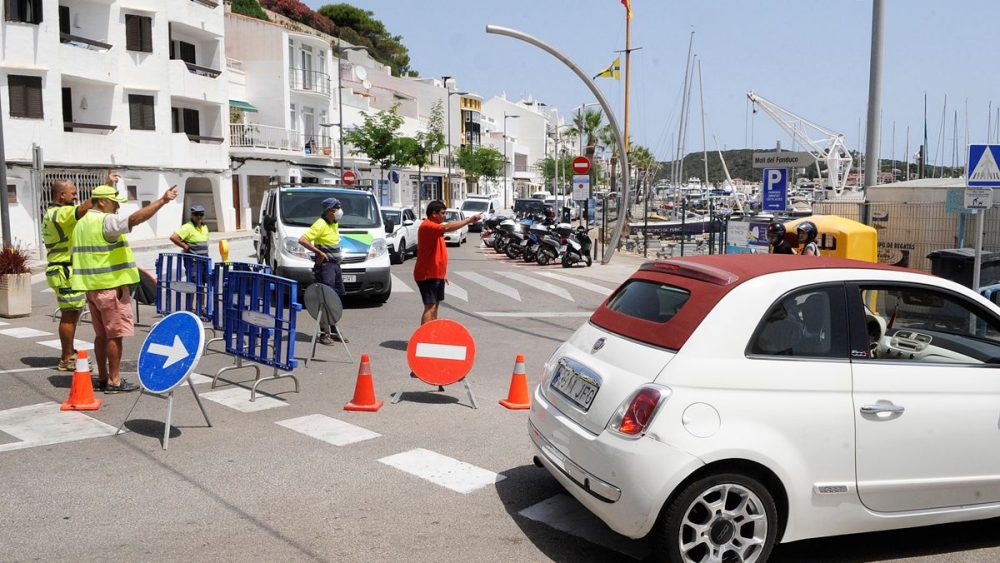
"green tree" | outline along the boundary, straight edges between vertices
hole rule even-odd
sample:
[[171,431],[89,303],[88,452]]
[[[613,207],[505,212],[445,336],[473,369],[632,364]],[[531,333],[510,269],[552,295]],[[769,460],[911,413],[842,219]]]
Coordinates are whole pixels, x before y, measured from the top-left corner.
[[504,160],[503,154],[495,148],[478,145],[461,145],[455,154],[456,163],[459,168],[463,169],[468,180],[478,186],[479,180],[484,179],[494,183],[502,175]]
[[269,21],[269,19],[257,0],[232,0],[231,5],[231,12],[267,21]]
[[410,68],[410,57],[407,49],[402,43],[402,37],[398,35],[391,35],[381,21],[374,18],[374,13],[345,3],[323,5],[318,12],[332,20],[334,27],[332,34],[353,45],[368,47],[369,52],[374,59],[390,67],[394,76],[418,76],[417,72]]
[[556,190],[560,193],[566,191],[564,187],[567,180],[572,178],[574,174],[572,164],[573,156],[565,154],[559,157],[549,156],[537,161],[536,167],[542,171],[544,186],[551,186],[556,178],[556,173],[558,170],[559,179],[564,183]]
[[403,122],[403,118],[398,115],[398,102],[388,110],[372,114],[362,112],[363,118],[363,124],[346,132],[344,136],[344,141],[366,157],[380,168],[380,179],[384,177],[385,170],[397,162],[400,154],[399,141],[397,133]]

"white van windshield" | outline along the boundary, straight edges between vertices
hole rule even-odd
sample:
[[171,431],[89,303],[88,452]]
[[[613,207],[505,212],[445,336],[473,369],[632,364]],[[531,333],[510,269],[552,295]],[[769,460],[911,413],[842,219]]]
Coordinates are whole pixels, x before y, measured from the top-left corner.
[[489,206],[489,202],[485,200],[466,200],[463,204],[461,210],[463,211],[482,212],[487,210]]
[[322,200],[333,196],[340,201],[344,214],[339,222],[340,228],[376,228],[382,225],[374,197],[370,193],[363,191],[352,192],[323,190],[280,190],[280,209],[282,222],[287,225],[309,227],[322,215]]

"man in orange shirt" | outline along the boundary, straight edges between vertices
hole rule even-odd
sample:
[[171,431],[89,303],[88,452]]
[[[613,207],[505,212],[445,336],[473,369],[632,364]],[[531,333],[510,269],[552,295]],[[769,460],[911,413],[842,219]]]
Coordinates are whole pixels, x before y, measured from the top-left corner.
[[414,270],[414,278],[419,288],[424,306],[424,310],[421,319],[421,325],[437,319],[439,303],[445,299],[445,285],[447,281],[447,250],[443,233],[454,231],[478,221],[482,215],[477,214],[464,220],[445,223],[444,219],[446,206],[442,201],[434,200],[427,205],[426,212],[427,217],[421,224],[418,230],[417,258]]

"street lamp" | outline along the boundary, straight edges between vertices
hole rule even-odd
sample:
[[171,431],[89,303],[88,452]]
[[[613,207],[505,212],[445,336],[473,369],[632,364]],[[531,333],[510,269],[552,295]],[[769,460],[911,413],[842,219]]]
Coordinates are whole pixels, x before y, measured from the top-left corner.
[[[583,109],[589,106],[601,106],[596,102],[591,103],[585,103],[576,108],[578,116],[577,122],[579,142],[579,155],[583,157],[583,132],[582,127],[583,123],[582,114]],[[593,184],[592,181],[589,185],[588,194],[588,198],[584,207],[582,215],[586,215],[588,223],[589,225],[589,208],[590,202],[593,197]],[[581,215],[581,225],[584,219]]]
[[338,97],[338,101],[339,123],[329,125],[336,125],[339,129],[339,162],[341,181],[343,180],[344,168],[344,160],[343,139],[344,135],[343,126],[343,108],[342,85],[342,60],[340,53],[346,51],[368,51],[367,47],[361,46],[341,46],[339,39],[338,40]]
[[[451,104],[450,99],[452,95],[466,95],[470,93],[466,91],[451,91],[449,88],[447,95],[447,125],[448,131],[447,142],[448,146],[447,167],[448,171],[447,176],[447,185],[449,190],[451,189],[452,169],[452,153],[451,130],[452,130],[450,118],[451,114]],[[443,81],[447,90],[447,83],[451,76],[444,76]]]
[[507,176],[507,120],[513,118],[515,119],[520,117],[519,115],[507,114],[505,111],[504,116],[503,125],[504,133],[503,137],[504,153],[504,207],[506,210],[508,203]]

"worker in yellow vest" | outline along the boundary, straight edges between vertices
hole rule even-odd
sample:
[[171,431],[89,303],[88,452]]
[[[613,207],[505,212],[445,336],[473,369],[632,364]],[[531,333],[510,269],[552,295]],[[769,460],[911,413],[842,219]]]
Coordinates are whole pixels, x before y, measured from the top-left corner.
[[171,235],[170,240],[185,252],[202,256],[208,256],[208,249],[209,233],[207,225],[204,224],[205,212],[205,207],[200,204],[196,204],[190,207],[190,220],[182,225],[180,228]]
[[84,293],[71,287],[70,280],[72,275],[70,249],[72,235],[77,222],[91,207],[91,200],[87,201],[81,205],[77,205],[77,189],[73,181],[58,179],[53,182],[51,189],[52,202],[44,214],[42,222],[42,238],[47,254],[46,280],[55,293],[61,316],[58,331],[61,347],[61,354],[57,369],[61,371],[75,371],[75,364],[73,343],[76,329],[85,301]]
[[129,285],[139,282],[139,275],[131,249],[125,235],[138,225],[148,220],[165,205],[177,197],[176,186],[172,186],[159,198],[126,217],[117,215],[121,203],[127,202],[111,184],[95,188],[92,193],[92,209],[79,220],[74,232],[71,252],[73,273],[70,284],[74,289],[85,291],[95,333],[95,354],[100,382],[99,387],[109,394],[133,391],[139,387],[120,376],[123,337],[134,335],[134,324]]

